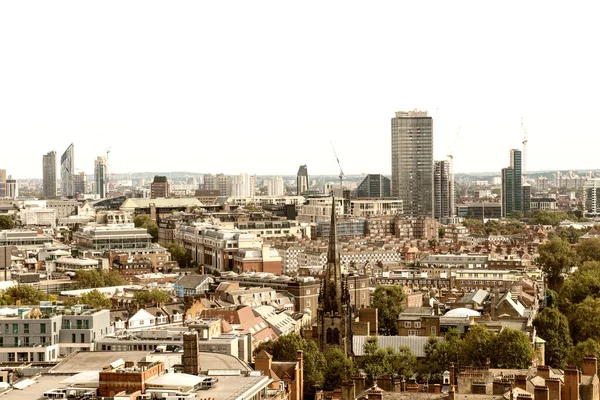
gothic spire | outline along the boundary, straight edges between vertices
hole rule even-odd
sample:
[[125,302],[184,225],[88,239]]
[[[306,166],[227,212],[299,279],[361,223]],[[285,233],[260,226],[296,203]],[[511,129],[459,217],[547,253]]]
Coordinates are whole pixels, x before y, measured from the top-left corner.
[[328,249],[327,262],[327,267],[324,285],[323,308],[324,312],[342,313],[342,278],[340,260],[339,245],[337,239],[337,223],[335,198],[332,192],[332,208]]

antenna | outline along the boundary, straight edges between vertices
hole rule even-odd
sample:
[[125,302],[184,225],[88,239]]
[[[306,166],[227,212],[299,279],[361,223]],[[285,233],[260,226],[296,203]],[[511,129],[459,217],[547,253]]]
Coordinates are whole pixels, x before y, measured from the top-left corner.
[[456,147],[460,134],[460,126],[459,126],[456,134],[454,142],[451,147],[447,156],[450,161],[450,179],[451,177],[450,186],[450,202],[449,206],[450,210],[450,217],[455,217],[455,209],[454,205],[455,197],[455,190],[454,167],[454,154]]
[[527,178],[526,161],[526,157],[527,137],[527,132],[524,125],[523,116],[521,119],[521,125],[523,137],[523,143],[522,141],[523,149],[523,158],[522,162],[523,166],[522,168],[523,184],[527,183]]
[[340,183],[340,189],[344,190],[343,189],[343,185],[342,187],[343,179],[344,175],[342,167],[336,152],[333,142],[330,142],[337,162],[340,169],[340,175],[339,173]]

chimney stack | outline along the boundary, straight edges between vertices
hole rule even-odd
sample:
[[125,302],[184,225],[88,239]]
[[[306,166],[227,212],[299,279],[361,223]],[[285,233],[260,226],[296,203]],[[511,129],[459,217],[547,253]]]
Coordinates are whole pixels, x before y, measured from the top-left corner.
[[591,354],[590,355],[586,355],[584,358],[583,365],[583,375],[589,376],[593,376],[597,374],[597,359],[595,355]]
[[535,386],[534,391],[534,399],[537,400],[549,400],[549,388],[546,386]]

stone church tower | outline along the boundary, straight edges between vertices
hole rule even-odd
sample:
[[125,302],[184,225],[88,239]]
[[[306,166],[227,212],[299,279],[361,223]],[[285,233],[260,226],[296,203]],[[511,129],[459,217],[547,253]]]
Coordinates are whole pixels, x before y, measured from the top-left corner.
[[334,347],[342,349],[348,356],[352,356],[351,318],[350,297],[347,280],[347,276],[342,276],[339,247],[337,239],[337,221],[335,207],[335,200],[332,194],[332,210],[327,260],[327,267],[325,276],[321,283],[317,321],[317,334],[319,347],[322,352]]

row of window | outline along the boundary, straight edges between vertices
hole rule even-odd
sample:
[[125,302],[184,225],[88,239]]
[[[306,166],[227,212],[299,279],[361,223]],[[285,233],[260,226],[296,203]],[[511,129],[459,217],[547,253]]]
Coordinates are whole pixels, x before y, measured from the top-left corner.
[[[15,323],[12,324],[6,323],[4,329],[4,335],[12,334],[14,335],[22,333],[25,334],[30,334],[30,323],[19,324]],[[39,333],[46,334],[46,323],[41,323],[43,324],[39,324]],[[56,331],[56,322],[54,322],[54,331]],[[22,329],[19,328],[21,325]]]

